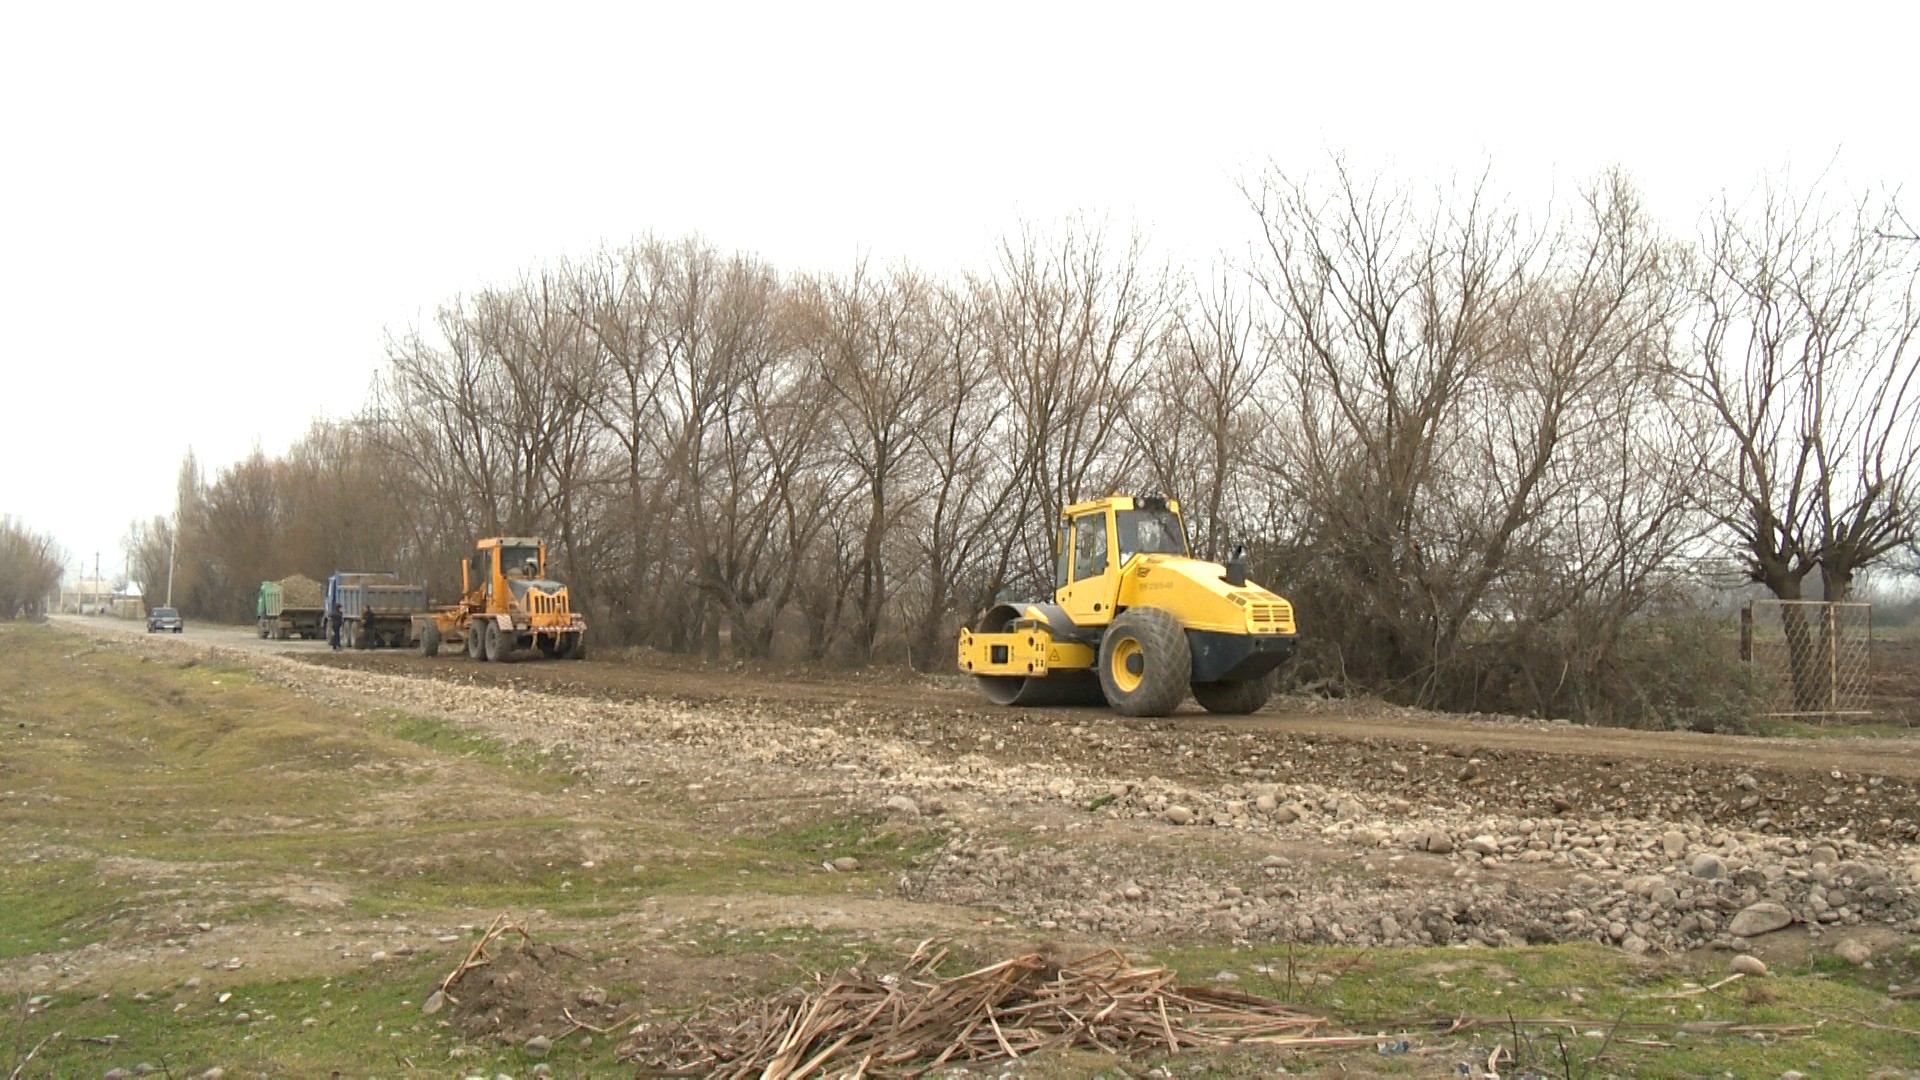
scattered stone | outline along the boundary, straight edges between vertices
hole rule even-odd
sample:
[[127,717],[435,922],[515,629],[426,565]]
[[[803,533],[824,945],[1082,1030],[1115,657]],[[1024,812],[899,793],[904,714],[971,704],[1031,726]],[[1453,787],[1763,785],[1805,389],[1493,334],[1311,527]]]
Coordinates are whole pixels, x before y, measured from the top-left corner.
[[1687,844],[1684,834],[1677,832],[1667,832],[1662,836],[1661,844],[1664,855],[1670,859],[1677,859],[1684,854]]
[[1816,867],[1833,864],[1838,861],[1838,854],[1835,848],[1829,845],[1821,844],[1813,847],[1809,853],[1809,862]]
[[124,1068],[113,1068],[103,1074],[103,1080],[131,1080],[134,1074]]
[[446,994],[441,990],[434,990],[425,1000],[422,1006],[422,1012],[430,1016],[442,1010],[446,1003]]
[[842,856],[832,860],[830,865],[835,871],[848,873],[858,871],[861,863],[855,858],[850,856]]
[[1449,834],[1439,831],[1435,831],[1428,834],[1425,839],[1425,849],[1431,853],[1444,855],[1452,853],[1454,849],[1454,842]]
[[1833,948],[1834,954],[1856,967],[1865,965],[1872,959],[1872,949],[1860,940],[1851,938],[1840,941]]
[[1466,850],[1483,857],[1498,854],[1500,849],[1499,841],[1493,837],[1482,834],[1465,842],[1464,846]]
[[531,1057],[540,1058],[544,1057],[552,1050],[552,1042],[548,1037],[541,1035],[535,1035],[527,1040],[523,1047],[524,1052]]
[[206,1070],[200,1075],[202,1080],[224,1080],[226,1073],[223,1067],[215,1066]]
[[1735,915],[1727,930],[1734,937],[1751,937],[1779,930],[1791,924],[1794,919],[1787,908],[1776,902],[1764,901],[1750,905]]
[[377,950],[370,954],[369,960],[374,963],[380,963],[385,962],[388,958],[388,952]]
[[1365,811],[1361,804],[1354,800],[1342,800],[1335,809],[1335,821],[1345,822],[1355,820],[1363,816]]
[[1729,966],[1731,971],[1738,974],[1755,977],[1765,976],[1768,971],[1766,964],[1756,957],[1749,954],[1741,954],[1734,957]]
[[1283,856],[1276,854],[1271,854],[1264,857],[1260,863],[1261,867],[1274,869],[1287,867],[1291,864],[1289,860]]
[[1126,900],[1133,901],[1141,900],[1146,895],[1143,888],[1136,884],[1129,884],[1122,889],[1122,895]]
[[1696,877],[1709,880],[1717,879],[1723,876],[1725,868],[1723,862],[1715,855],[1708,853],[1703,853],[1695,857],[1691,865],[1691,873]]
[[1183,826],[1193,824],[1195,817],[1193,811],[1187,807],[1179,805],[1168,806],[1163,815],[1164,820],[1176,826]]
[[886,809],[910,817],[918,817],[922,813],[919,805],[911,798],[905,795],[894,795],[886,800]]
[[607,992],[603,989],[596,987],[589,987],[580,992],[578,998],[583,1004],[594,1007],[604,1007],[608,1000]]

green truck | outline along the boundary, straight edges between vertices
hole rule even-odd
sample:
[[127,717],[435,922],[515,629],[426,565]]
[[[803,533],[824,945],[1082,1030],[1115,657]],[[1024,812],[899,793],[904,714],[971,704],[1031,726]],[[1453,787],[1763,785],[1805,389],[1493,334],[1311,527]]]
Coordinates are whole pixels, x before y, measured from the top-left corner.
[[318,581],[297,575],[278,581],[265,581],[261,583],[256,601],[257,632],[261,638],[284,640],[296,637],[316,640],[325,638],[323,598],[325,589]]

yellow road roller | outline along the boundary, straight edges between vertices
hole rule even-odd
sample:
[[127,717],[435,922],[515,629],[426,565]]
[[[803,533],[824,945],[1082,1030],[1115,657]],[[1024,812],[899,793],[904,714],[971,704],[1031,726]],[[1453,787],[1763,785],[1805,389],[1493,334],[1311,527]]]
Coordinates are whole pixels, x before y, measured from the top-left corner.
[[1191,694],[1209,712],[1234,715],[1255,712],[1268,700],[1274,671],[1295,652],[1297,641],[1292,606],[1286,599],[1246,579],[1243,559],[1237,554],[1225,564],[1191,558],[1177,500],[1117,495],[1065,507],[1058,530],[1056,582],[1052,602],[1004,603],[984,613],[974,629],[960,632],[957,661],[992,702],[1005,705],[1106,704],[1124,716],[1168,716]]

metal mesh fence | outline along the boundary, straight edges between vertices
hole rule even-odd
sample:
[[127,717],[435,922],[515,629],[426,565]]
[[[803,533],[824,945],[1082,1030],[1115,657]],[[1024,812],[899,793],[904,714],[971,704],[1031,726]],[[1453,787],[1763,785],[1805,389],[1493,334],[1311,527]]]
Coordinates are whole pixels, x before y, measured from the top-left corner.
[[1757,682],[1768,691],[1769,715],[1825,718],[1868,715],[1867,700],[1872,638],[1871,604],[1812,601],[1753,600],[1741,613],[1740,657],[1749,664]]

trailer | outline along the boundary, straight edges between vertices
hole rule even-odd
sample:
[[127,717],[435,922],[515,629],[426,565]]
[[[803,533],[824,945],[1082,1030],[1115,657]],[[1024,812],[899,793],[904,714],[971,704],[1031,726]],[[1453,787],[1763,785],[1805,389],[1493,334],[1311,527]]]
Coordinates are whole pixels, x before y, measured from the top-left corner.
[[256,622],[259,637],[277,640],[287,640],[294,637],[305,639],[319,639],[325,636],[321,585],[311,579],[296,575],[279,581],[262,581],[256,600]]
[[427,610],[427,594],[424,586],[404,583],[393,572],[341,571],[331,575],[327,581],[324,605],[330,611],[337,605],[342,618],[341,643],[344,647],[361,649],[409,647],[415,643],[414,616]]

